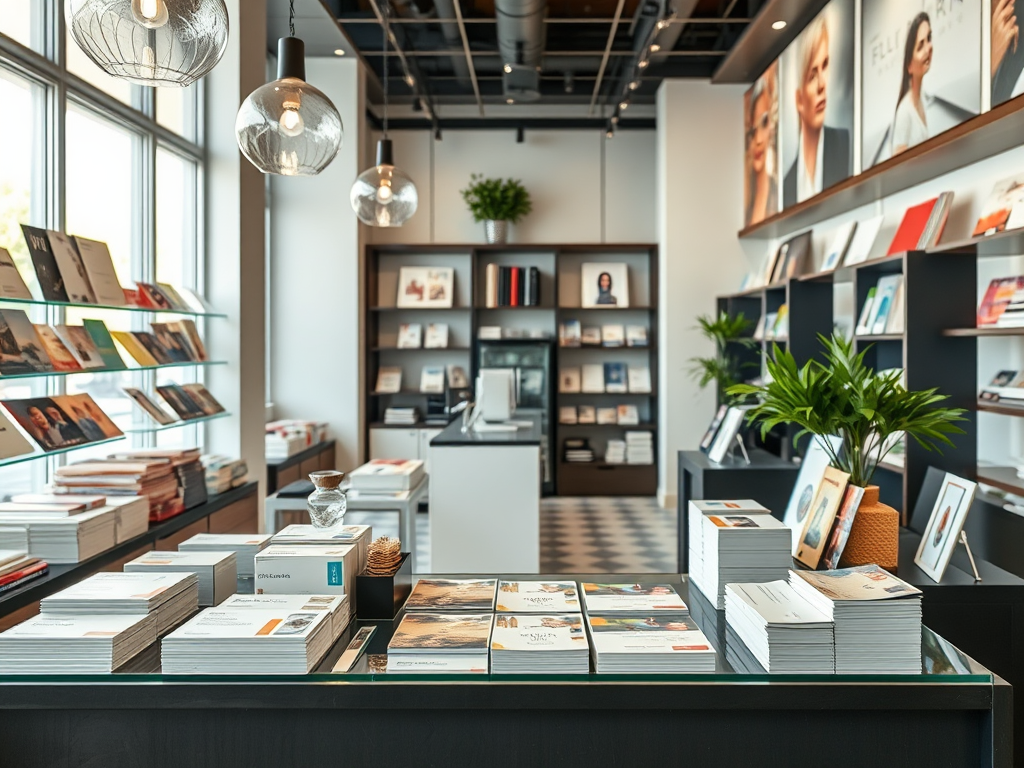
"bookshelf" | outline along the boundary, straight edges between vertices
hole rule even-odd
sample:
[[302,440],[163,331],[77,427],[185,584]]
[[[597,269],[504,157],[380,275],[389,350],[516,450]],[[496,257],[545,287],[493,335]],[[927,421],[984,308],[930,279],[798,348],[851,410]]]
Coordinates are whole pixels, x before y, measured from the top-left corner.
[[[481,327],[498,326],[517,335],[503,338],[502,343],[537,341],[541,335],[553,345],[552,374],[547,382],[550,405],[546,440],[551,469],[549,488],[559,495],[655,495],[657,490],[657,456],[653,465],[606,464],[603,460],[609,439],[623,439],[627,430],[657,431],[658,417],[657,379],[658,321],[657,247],[649,244],[607,244],[463,245],[369,245],[366,251],[364,333],[363,342],[366,356],[364,449],[373,458],[373,444],[384,445],[381,430],[406,430],[405,443],[412,450],[415,430],[421,433],[437,427],[422,420],[428,396],[417,390],[424,365],[460,365],[473,383],[479,363],[477,349]],[[650,393],[558,393],[557,374],[562,368],[615,362],[649,368],[652,384]],[[404,266],[452,267],[455,272],[452,309],[415,310],[396,307],[399,270]],[[486,269],[492,263],[500,266],[537,267],[540,279],[540,300],[537,306],[487,307]],[[582,265],[592,263],[626,263],[629,277],[629,307],[582,308],[581,303]],[[559,326],[569,320],[579,320],[582,326],[641,325],[647,329],[648,347],[559,347]],[[560,406],[601,406],[636,405],[640,424],[558,424]],[[397,340],[400,323],[449,324],[449,347],[441,349],[397,349]],[[585,464],[569,464],[562,461],[564,439],[571,437],[588,437],[597,461]],[[422,419],[414,425],[384,425],[384,412],[388,406],[418,406]],[[375,391],[379,369],[387,365],[402,368],[402,389],[393,395]]]

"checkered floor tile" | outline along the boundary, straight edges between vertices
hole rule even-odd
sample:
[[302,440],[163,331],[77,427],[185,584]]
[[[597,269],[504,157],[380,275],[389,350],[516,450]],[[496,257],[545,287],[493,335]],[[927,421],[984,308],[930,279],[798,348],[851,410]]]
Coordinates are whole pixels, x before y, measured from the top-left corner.
[[[677,523],[675,510],[661,509],[654,498],[551,498],[541,501],[540,542],[541,571],[548,573],[673,573],[677,571]],[[374,536],[398,536],[398,513],[350,513],[345,517],[349,524],[370,524],[374,526]],[[420,573],[430,573],[429,514],[416,515],[417,551]]]

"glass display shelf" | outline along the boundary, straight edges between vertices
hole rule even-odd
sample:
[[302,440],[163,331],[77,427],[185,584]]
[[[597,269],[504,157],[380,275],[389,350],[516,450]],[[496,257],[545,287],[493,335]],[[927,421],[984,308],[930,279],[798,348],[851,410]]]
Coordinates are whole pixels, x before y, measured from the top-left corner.
[[226,418],[231,417],[231,413],[226,412],[198,418],[178,421],[164,425],[156,424],[147,425],[141,424],[133,424],[121,429],[127,434],[145,434],[159,432],[176,429]]
[[227,365],[226,361],[189,361],[187,362],[177,362],[152,366],[140,366],[121,369],[87,369],[75,371],[57,372],[38,372],[18,374],[0,375],[0,382],[22,379],[63,377],[87,374],[130,373],[144,371],[152,371],[166,369],[188,367],[205,367]]
[[70,302],[51,301],[32,299],[0,298],[0,304],[9,304],[35,306],[47,306],[76,309],[132,312],[193,317],[225,319],[229,316],[225,313],[175,309],[156,309],[133,306],[123,306],[96,304],[85,304]]
[[0,468],[11,466],[46,457],[61,455],[85,448],[90,448],[124,440],[125,436],[121,436],[98,441],[79,444],[46,452],[36,452],[22,455],[0,460]]

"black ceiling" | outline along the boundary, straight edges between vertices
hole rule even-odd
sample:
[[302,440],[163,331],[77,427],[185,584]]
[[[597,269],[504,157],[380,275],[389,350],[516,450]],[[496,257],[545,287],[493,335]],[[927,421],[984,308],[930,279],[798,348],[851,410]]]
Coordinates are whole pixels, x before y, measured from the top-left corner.
[[[533,105],[589,105],[592,116],[607,114],[625,98],[634,104],[653,104],[659,83],[665,78],[710,78],[766,0],[548,0],[543,25],[543,54],[539,61],[539,98]],[[503,83],[504,58],[499,50],[495,2],[512,9],[532,0],[390,0],[391,30],[400,50],[389,48],[389,89],[394,102],[425,102],[428,112],[433,106],[449,104],[477,105],[482,115],[485,105],[505,105],[510,96]],[[380,80],[383,76],[381,15],[388,0],[324,0],[364,60]],[[661,47],[652,55],[649,45],[652,41]]]

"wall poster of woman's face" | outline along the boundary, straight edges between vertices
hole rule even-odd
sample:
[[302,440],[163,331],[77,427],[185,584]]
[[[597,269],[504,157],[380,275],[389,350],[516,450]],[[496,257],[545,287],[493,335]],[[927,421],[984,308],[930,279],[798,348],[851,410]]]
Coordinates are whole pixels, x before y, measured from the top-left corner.
[[751,226],[779,212],[779,157],[778,142],[779,100],[778,63],[776,60],[744,95],[744,161],[745,165],[744,186],[744,226]]
[[862,164],[865,170],[937,135],[979,114],[981,109],[981,0],[863,0],[862,20],[863,36],[862,70],[863,114],[863,141]]
[[781,158],[783,208],[802,202],[849,177],[853,173],[854,97],[855,63],[854,36],[855,0],[832,0],[786,49],[781,59]]
[[581,306],[585,308],[611,307],[628,308],[630,304],[629,299],[628,266],[624,263],[584,263],[581,268],[581,283],[582,287]]
[[994,107],[1024,93],[1024,45],[1021,40],[1020,25],[1024,19],[1024,0],[991,0],[991,33],[990,37],[991,51],[991,103]]

